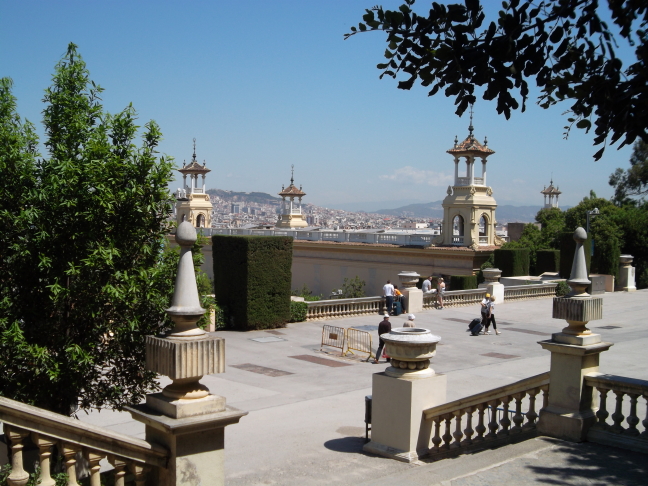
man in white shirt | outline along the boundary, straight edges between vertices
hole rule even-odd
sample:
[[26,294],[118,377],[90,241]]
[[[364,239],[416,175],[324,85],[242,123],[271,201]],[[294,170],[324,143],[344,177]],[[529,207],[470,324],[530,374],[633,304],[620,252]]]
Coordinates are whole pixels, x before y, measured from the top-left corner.
[[392,309],[394,300],[394,288],[389,279],[386,284],[383,288],[383,294],[385,298],[386,304],[386,312],[390,314],[392,313]]
[[423,281],[422,287],[422,291],[425,295],[432,292],[432,278],[431,276],[429,277]]

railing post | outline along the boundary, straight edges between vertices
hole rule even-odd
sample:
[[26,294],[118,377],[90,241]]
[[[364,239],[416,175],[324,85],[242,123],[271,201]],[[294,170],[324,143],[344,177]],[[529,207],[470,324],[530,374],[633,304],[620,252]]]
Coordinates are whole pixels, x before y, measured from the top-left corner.
[[[423,292],[415,286],[421,276],[418,273],[413,271],[403,271],[398,275],[401,284],[402,290],[406,304],[407,313],[417,313],[423,311]],[[403,309],[405,312],[405,307]]]
[[577,244],[570,278],[567,282],[573,290],[565,297],[553,298],[553,318],[566,320],[568,324],[560,333],[554,333],[551,340],[538,342],[541,346],[551,352],[551,361],[548,403],[540,411],[538,430],[541,434],[575,442],[585,441],[588,430],[595,422],[596,399],[592,394],[591,387],[584,386],[584,376],[589,373],[598,371],[600,353],[609,349],[613,343],[602,342],[600,334],[593,334],[586,326],[590,320],[602,319],[602,297],[592,297],[585,290],[590,283],[587,273],[583,243],[588,236],[582,228],[578,228],[573,235]]
[[[177,486],[187,483],[187,478],[195,478],[195,483],[215,486],[224,485],[224,430],[227,425],[236,423],[247,413],[227,406],[225,397],[212,395],[209,389],[199,382],[203,375],[225,372],[224,339],[213,336],[196,327],[196,323],[205,311],[200,305],[195,277],[191,248],[197,237],[195,230],[189,222],[183,222],[177,227],[176,238],[181,250],[172,304],[167,311],[176,327],[163,338],[148,335],[146,343],[146,364],[148,370],[168,376],[173,381],[159,393],[146,395],[146,404],[127,408],[133,418],[145,424],[146,440],[152,443],[157,443],[168,449],[170,455],[167,469],[155,468],[151,484],[162,486]],[[144,470],[135,467],[135,479],[141,483]]]
[[29,474],[24,470],[23,459],[23,450],[24,446],[23,441],[29,434],[29,432],[5,425],[5,436],[10,440],[11,454],[11,461],[12,469],[11,473],[7,478],[7,482],[9,486],[23,486],[29,481]]
[[[416,461],[422,455],[428,454],[432,435],[433,421],[424,419],[423,410],[444,403],[446,398],[446,376],[434,372],[430,367],[430,360],[435,354],[440,337],[433,335],[429,330],[417,328],[397,328],[382,336],[386,344],[386,352],[391,358],[391,365],[383,372],[374,374],[372,382],[372,422],[371,441],[364,446],[365,451],[406,462]],[[434,422],[435,432],[432,442],[438,449],[440,443],[439,424]],[[447,440],[448,430],[442,439]]]

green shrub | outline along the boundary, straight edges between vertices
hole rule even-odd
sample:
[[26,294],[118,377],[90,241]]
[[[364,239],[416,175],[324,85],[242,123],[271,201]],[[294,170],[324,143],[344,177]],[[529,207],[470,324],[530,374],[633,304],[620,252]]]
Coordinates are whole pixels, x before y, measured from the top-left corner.
[[290,322],[302,322],[306,320],[307,316],[308,306],[305,302],[291,301],[290,304]]
[[450,290],[462,290],[477,289],[477,275],[454,275],[450,277]]
[[266,329],[285,326],[290,318],[290,295],[292,252],[292,238],[279,236],[235,236],[213,235],[212,246],[214,270],[214,289],[218,305],[227,308],[227,328],[238,330]]
[[538,250],[536,253],[536,273],[540,275],[546,272],[558,272],[560,267],[560,250]]
[[480,266],[480,269],[477,275],[477,281],[479,285],[485,281],[484,273],[483,275],[483,270],[489,268],[495,268],[494,265],[494,255],[491,253],[487,260]]
[[[558,237],[560,248],[560,262],[559,273],[562,278],[569,278],[571,274],[571,270],[573,262],[576,246],[576,242],[573,237],[574,231],[560,233]],[[587,272],[589,276],[590,271],[591,255],[591,237],[589,234],[587,239],[584,243]]]
[[529,275],[529,259],[530,250],[527,248],[519,248],[515,249],[511,248],[509,249],[498,249],[494,251],[494,262],[495,268],[502,270],[502,277],[507,277],[524,276]]
[[560,281],[557,285],[555,290],[556,292],[556,296],[561,297],[565,295],[571,291],[571,289],[569,285],[564,281]]

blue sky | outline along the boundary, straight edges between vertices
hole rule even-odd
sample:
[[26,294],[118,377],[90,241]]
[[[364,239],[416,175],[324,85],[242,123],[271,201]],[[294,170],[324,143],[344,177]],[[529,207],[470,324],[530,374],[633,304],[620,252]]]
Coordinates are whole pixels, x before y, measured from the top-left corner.
[[[360,21],[365,9],[376,3],[368,0],[314,1],[74,1],[0,0],[0,76],[12,77],[20,114],[40,126],[43,90],[49,85],[55,64],[62,57],[69,42],[77,43],[94,80],[104,88],[103,99],[107,111],[117,112],[132,102],[144,124],[149,118],[158,121],[165,136],[160,151],[174,157],[179,164],[191,157],[193,137],[197,138],[197,154],[212,170],[206,182],[210,188],[276,193],[289,181],[291,164],[295,164],[295,180],[307,194],[305,201],[324,206],[354,209],[388,208],[411,202],[428,202],[443,199],[453,172],[453,160],[445,151],[451,148],[456,134],[461,140],[467,135],[468,117],[457,118],[452,101],[439,95],[429,99],[424,89],[398,90],[394,79],[379,80],[377,66],[386,47],[384,33],[366,33],[345,41],[342,36]],[[525,113],[516,112],[509,121],[496,113],[494,104],[481,100],[475,106],[474,131],[480,141],[486,136],[495,154],[489,158],[488,181],[499,204],[541,205],[540,191],[552,176],[563,192],[560,203],[573,206],[592,189],[605,198],[613,195],[607,177],[618,167],[627,167],[631,149],[608,148],[602,160],[593,162],[592,136],[576,129],[563,141],[566,105],[543,110],[530,103]],[[384,8],[395,8],[403,2],[383,1]],[[428,8],[429,2],[416,3],[419,13]]]

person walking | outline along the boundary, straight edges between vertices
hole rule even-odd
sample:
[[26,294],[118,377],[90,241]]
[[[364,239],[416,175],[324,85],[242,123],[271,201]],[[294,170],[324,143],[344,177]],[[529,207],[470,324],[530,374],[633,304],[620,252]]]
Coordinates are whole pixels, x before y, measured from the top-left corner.
[[415,315],[413,314],[409,314],[408,317],[407,321],[404,323],[403,327],[408,328],[414,328],[415,326],[414,322],[415,318]]
[[386,310],[387,314],[391,314],[394,300],[394,287],[388,279],[383,288],[383,296],[385,297],[386,305],[387,309]]
[[497,330],[494,311],[495,309],[495,296],[491,296],[489,300],[488,307],[488,318],[485,329],[484,334],[490,334],[489,329],[491,322],[494,330],[497,336],[502,333]]
[[481,323],[484,328],[487,326],[488,316],[488,305],[490,302],[490,294],[486,292],[484,299],[480,302],[481,308],[481,317],[482,321]]
[[439,276],[437,287],[437,301],[439,305],[438,309],[443,309],[443,295],[445,291],[446,285],[443,278]]
[[379,359],[383,350],[385,343],[381,336],[390,332],[391,330],[391,324],[389,320],[389,314],[385,312],[383,320],[379,323],[378,327],[379,343],[374,362],[375,364],[379,364]]

